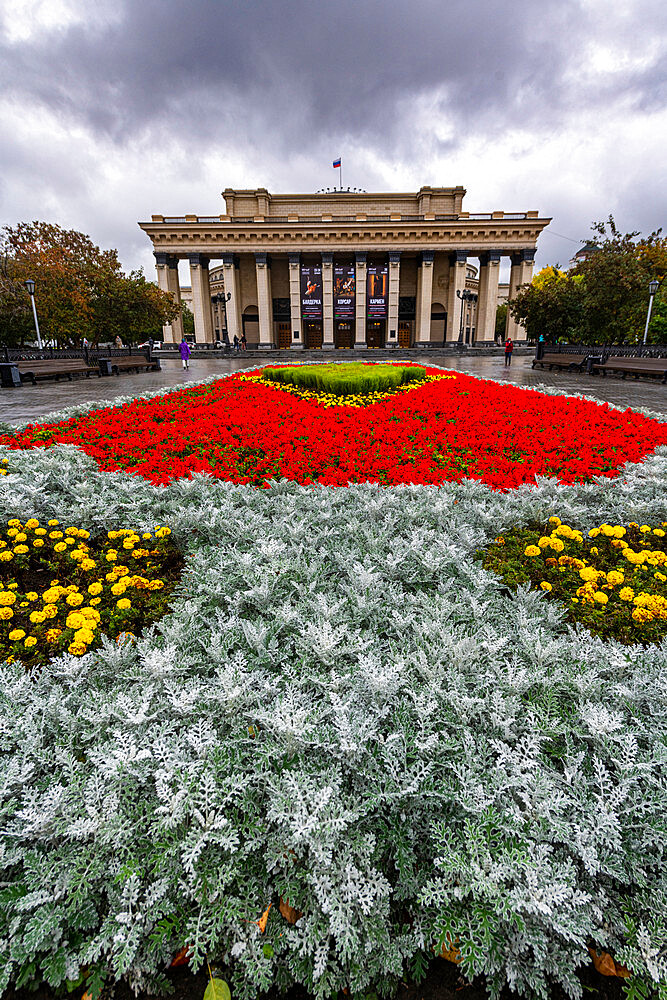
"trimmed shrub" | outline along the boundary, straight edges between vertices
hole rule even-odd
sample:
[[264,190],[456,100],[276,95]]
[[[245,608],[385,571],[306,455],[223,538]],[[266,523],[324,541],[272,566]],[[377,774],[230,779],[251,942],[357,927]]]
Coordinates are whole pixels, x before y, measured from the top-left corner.
[[325,392],[341,396],[370,393],[395,388],[401,385],[424,379],[427,372],[419,366],[384,365],[366,364],[359,362],[348,363],[320,364],[270,369],[265,369],[263,374],[266,379],[284,384],[291,384],[302,389]]

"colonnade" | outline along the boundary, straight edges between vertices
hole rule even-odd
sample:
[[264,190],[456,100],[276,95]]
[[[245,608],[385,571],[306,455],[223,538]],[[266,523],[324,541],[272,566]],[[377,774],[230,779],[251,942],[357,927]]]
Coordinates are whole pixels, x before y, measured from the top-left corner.
[[[517,250],[504,249],[437,251],[450,255],[446,296],[447,341],[458,340],[460,312],[463,306],[460,296],[466,286],[466,266],[468,257],[478,256],[480,261],[475,342],[494,342],[500,262],[502,256],[511,256],[509,298],[514,297],[519,287],[531,281],[535,248]],[[208,255],[190,252],[187,256],[190,268],[196,341],[212,342],[214,337]],[[430,344],[436,252],[424,250],[419,254],[415,309],[415,346]],[[255,252],[256,300],[259,322],[259,349],[271,350],[275,345],[270,258],[266,252]],[[222,260],[228,334],[231,340],[242,333],[242,307],[239,277],[239,257],[233,253],[222,253]],[[397,346],[402,253],[409,252],[390,249],[384,254],[388,259],[388,285],[385,345]],[[360,350],[366,349],[367,313],[366,299],[368,251],[357,251],[354,255],[355,293],[354,348]],[[334,349],[334,250],[321,253],[322,277],[322,345],[324,349]],[[301,302],[301,253],[288,253],[289,293],[292,349],[303,349],[304,341]],[[155,252],[159,288],[171,294],[177,304],[181,302],[177,255]],[[184,332],[180,314],[164,331],[165,341],[180,341]],[[514,339],[518,337],[520,328],[508,314],[506,333]]]

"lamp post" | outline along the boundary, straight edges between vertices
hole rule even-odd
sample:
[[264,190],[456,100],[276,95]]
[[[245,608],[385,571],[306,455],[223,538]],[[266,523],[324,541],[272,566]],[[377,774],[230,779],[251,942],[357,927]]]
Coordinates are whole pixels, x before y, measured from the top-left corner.
[[466,302],[474,303],[477,299],[477,295],[467,289],[461,290],[457,288],[457,296],[461,301],[460,328],[458,343],[463,344],[463,329],[464,311]]
[[31,299],[38,344],[38,347],[41,351],[43,346],[40,333],[36,308],[34,295],[35,293],[35,283],[33,279],[29,279],[24,282],[25,286]]
[[644,346],[646,344],[654,297],[657,292],[660,283],[655,279],[650,281],[648,286],[649,290],[649,302],[643,342]]

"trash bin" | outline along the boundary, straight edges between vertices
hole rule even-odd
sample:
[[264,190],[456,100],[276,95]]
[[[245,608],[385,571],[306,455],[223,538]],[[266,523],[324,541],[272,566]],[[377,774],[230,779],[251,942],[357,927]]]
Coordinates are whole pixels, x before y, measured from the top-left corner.
[[17,364],[13,363],[0,363],[0,384],[4,387],[13,387],[22,385],[19,371]]
[[112,376],[112,371],[111,360],[104,358],[99,358],[98,363],[101,376]]

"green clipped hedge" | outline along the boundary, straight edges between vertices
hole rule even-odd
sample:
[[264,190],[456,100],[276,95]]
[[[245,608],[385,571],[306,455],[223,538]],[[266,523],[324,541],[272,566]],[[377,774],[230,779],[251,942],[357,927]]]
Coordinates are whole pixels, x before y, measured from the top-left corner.
[[358,362],[346,364],[322,364],[286,367],[264,370],[264,377],[269,380],[283,384],[289,384],[305,390],[324,392],[340,396],[369,393],[390,390],[407,383],[422,380],[426,375],[425,370],[419,366],[383,365],[371,365]]

